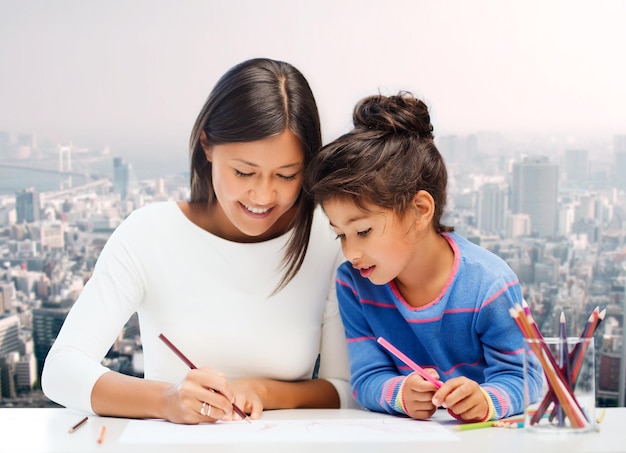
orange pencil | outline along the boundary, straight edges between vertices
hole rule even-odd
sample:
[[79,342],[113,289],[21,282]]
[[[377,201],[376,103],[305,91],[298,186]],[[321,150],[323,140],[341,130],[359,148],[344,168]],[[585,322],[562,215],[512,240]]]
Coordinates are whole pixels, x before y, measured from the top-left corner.
[[98,445],[103,443],[106,432],[106,426],[104,425],[102,425],[99,436],[97,440]]
[[525,337],[532,340],[529,345],[541,363],[550,388],[554,393],[561,404],[573,427],[580,427],[585,426],[588,422],[562,372],[554,360],[544,341],[542,336],[532,316],[526,314],[520,305],[516,305],[516,310],[510,310],[511,315],[521,329]]

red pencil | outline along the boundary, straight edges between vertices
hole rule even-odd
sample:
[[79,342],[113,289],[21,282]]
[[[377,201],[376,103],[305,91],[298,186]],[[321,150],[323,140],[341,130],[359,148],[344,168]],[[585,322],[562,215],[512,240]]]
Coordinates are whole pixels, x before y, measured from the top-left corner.
[[[174,344],[161,333],[159,337],[181,360],[191,369],[197,369],[194,363],[189,360]],[[251,423],[247,415],[234,403],[232,403],[232,407],[235,412],[243,419],[250,423]]]
[[518,304],[515,310],[510,311],[525,337],[530,340],[529,345],[541,363],[550,388],[562,406],[573,427],[579,427],[586,426],[588,422],[584,413],[573,393],[561,370],[556,363],[535,322],[529,314],[524,313],[524,309]]

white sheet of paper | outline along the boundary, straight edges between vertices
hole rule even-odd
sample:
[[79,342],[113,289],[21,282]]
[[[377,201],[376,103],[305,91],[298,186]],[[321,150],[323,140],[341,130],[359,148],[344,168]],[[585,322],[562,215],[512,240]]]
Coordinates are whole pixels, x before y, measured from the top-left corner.
[[220,422],[215,424],[181,425],[158,420],[130,420],[119,440],[120,443],[135,444],[157,443],[162,444],[199,444],[222,443],[270,443],[293,442],[301,443],[348,442],[356,443],[371,442],[427,442],[456,441],[460,440],[454,433],[433,420],[421,421],[399,418],[370,418],[366,419],[353,419],[255,420],[250,423],[239,422]]

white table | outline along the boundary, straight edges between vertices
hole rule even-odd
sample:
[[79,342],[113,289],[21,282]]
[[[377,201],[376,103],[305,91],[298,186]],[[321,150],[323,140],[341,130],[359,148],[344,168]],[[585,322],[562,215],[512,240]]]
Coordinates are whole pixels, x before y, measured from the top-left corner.
[[[520,452],[545,453],[550,452],[583,453],[626,452],[626,408],[607,408],[605,418],[597,432],[574,434],[533,433],[526,429],[487,428],[461,432],[454,429],[460,424],[441,409],[433,418],[458,436],[461,441],[445,442],[396,442],[391,439],[387,442],[369,443],[358,442],[348,443],[343,442],[321,443],[284,442],[256,444],[240,443],[235,439],[231,442],[220,444],[157,444],[153,443],[131,444],[118,442],[130,419],[90,416],[88,422],[74,433],[69,434],[68,429],[85,415],[68,409],[32,408],[0,409],[0,451],[9,453],[42,452],[59,453],[86,452],[183,453],[192,452],[247,453],[280,452],[299,453],[347,453],[351,452],[366,453],[370,452],[383,453],[423,452],[442,453],[450,452],[475,453],[515,453]],[[358,410],[299,410],[265,411],[262,420],[299,419],[313,419],[336,420],[348,418],[379,418],[384,415]],[[97,441],[102,425],[106,425],[106,438],[101,445]]]

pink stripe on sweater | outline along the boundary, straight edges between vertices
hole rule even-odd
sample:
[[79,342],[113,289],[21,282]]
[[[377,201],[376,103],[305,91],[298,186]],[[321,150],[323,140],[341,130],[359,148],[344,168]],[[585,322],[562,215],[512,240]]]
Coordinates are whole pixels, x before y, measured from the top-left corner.
[[490,298],[483,302],[482,306],[481,304],[481,309],[493,302],[496,299],[510,287],[515,285],[519,283],[517,279],[516,280],[506,283],[504,287],[502,288],[497,292]]

